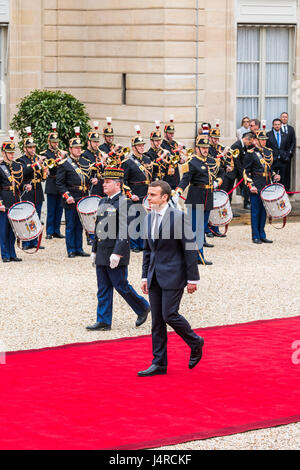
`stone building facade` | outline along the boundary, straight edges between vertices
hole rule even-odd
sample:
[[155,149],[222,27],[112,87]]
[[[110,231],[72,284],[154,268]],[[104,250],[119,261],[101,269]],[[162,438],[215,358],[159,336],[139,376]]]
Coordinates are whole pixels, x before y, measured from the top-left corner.
[[[299,136],[300,126],[298,87],[300,83],[300,43],[297,39],[300,7],[297,0],[147,0],[111,0],[107,2],[98,0],[0,0],[1,48],[1,133],[4,138],[19,100],[35,88],[60,89],[70,92],[85,103],[92,120],[99,120],[103,126],[107,115],[112,117],[117,141],[127,146],[134,131],[134,125],[139,124],[145,137],[154,129],[154,120],[168,121],[170,113],[174,115],[177,139],[191,146],[200,123],[219,119],[224,143],[229,144],[236,140],[235,135],[241,109],[247,110],[247,98],[257,106],[257,117],[264,120],[269,101],[278,111],[289,111],[291,124],[295,126]],[[262,85],[275,64],[285,77],[287,90],[273,90],[268,97]],[[280,46],[273,59],[268,61],[268,33],[279,38],[283,35],[289,41],[283,47],[288,47],[288,59],[284,58]],[[258,45],[250,40],[254,29],[259,36],[259,57],[249,61],[247,54],[243,58],[243,39],[252,48]],[[240,84],[245,67],[257,74],[260,84],[257,90],[251,90],[251,85]],[[300,158],[298,154],[293,163],[294,187],[300,188]]]

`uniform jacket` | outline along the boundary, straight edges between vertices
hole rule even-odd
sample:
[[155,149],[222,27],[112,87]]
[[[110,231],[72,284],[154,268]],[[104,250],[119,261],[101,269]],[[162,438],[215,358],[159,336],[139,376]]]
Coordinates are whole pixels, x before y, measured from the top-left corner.
[[250,150],[246,153],[244,171],[244,180],[246,184],[250,183],[250,184],[255,186],[259,192],[267,185],[272,183],[272,175],[271,168],[273,161],[272,151],[268,148],[260,149],[256,147]]
[[[95,178],[99,179],[97,184],[92,186],[91,189],[91,194],[100,196],[104,198],[105,194],[103,190],[103,183],[102,174],[104,166],[102,164],[101,166],[91,172],[91,178]],[[86,158],[90,163],[91,164],[97,163],[96,162],[96,154],[87,149],[83,152],[82,157]]]
[[[15,203],[20,201],[20,196],[23,191],[23,177],[17,180],[20,184],[19,188],[15,185],[15,191],[12,191],[13,185],[9,178],[11,178],[11,167],[13,171],[19,171],[23,169],[21,163],[14,161],[11,166],[4,162],[0,163],[0,202],[8,209]],[[5,188],[12,188],[10,189],[3,189]],[[22,170],[20,174],[22,176]]]
[[152,168],[148,170],[148,168],[152,163],[149,157],[142,155],[140,159],[139,159],[132,154],[129,158],[124,160],[122,164],[122,168],[124,169],[124,186],[125,194],[129,195],[134,194],[138,196],[141,203],[143,198],[147,195],[148,187],[151,181],[152,177]]
[[95,234],[92,248],[92,252],[96,254],[96,264],[98,265],[109,266],[110,262],[109,261],[111,254],[116,254],[121,256],[119,266],[126,266],[129,264],[130,254],[130,248],[128,234],[128,226],[131,220],[131,219],[128,215],[128,210],[132,203],[120,192],[111,199],[107,197],[101,199],[98,208],[95,229]]
[[69,156],[68,156],[63,163],[58,165],[56,182],[59,193],[63,196],[66,193],[74,198],[75,204],[66,204],[66,198],[63,197],[62,202],[63,206],[69,208],[74,208],[76,203],[83,197],[88,195],[89,186],[90,178],[90,174],[88,170],[90,165],[88,161],[81,156],[77,162]]
[[[188,171],[185,172],[178,186],[183,192],[188,185],[190,185],[185,203],[194,205],[199,204],[204,204],[204,210],[210,211],[213,207],[213,183],[216,179],[216,177],[223,177],[223,171],[219,169],[214,177],[210,172],[210,168],[216,165],[216,160],[212,157],[208,155],[206,160],[200,158],[194,155],[188,164]],[[211,186],[208,188],[203,188],[202,185]]]
[[[179,165],[177,163],[174,167],[174,174],[168,174],[168,166],[166,169],[166,173],[164,177],[163,178],[164,181],[168,182],[172,189],[174,189],[178,186],[180,179]],[[164,139],[162,142],[161,146],[162,148],[167,150],[172,153],[172,152],[177,145],[175,141],[170,142]]]
[[185,287],[188,281],[195,281],[199,280],[199,274],[197,260],[197,254],[195,240],[188,218],[182,211],[172,208],[169,206],[164,215],[160,226],[159,235],[159,239],[153,241],[151,230],[154,213],[152,212],[145,217],[144,228],[144,236],[145,240],[144,245],[143,257],[142,278],[147,279],[147,285],[150,287],[154,272],[161,289],[180,289]]
[[22,164],[24,177],[23,182],[25,184],[32,184],[32,190],[24,194],[23,199],[25,201],[29,201],[35,204],[44,201],[44,195],[42,186],[43,176],[43,170],[39,169],[33,170],[32,166],[38,158],[35,156],[32,160],[26,155],[24,155],[17,160]]

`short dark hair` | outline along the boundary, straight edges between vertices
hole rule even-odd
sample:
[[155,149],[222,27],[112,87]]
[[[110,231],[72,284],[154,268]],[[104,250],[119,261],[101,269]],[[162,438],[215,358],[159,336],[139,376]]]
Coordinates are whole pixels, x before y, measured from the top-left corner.
[[252,122],[256,123],[254,124],[256,125],[260,128],[261,125],[260,120],[259,120],[255,118],[254,118],[250,120],[250,124]]
[[168,196],[168,202],[171,196],[171,191],[172,191],[170,186],[166,181],[160,180],[156,180],[152,182],[151,182],[149,186],[150,187],[160,187],[161,189],[161,195],[167,194]]
[[246,132],[242,135],[242,139],[245,138],[255,138],[256,136],[254,133],[250,132]]
[[273,126],[276,121],[283,123],[281,122],[283,121],[279,118],[274,118],[276,119],[273,119],[272,124]]

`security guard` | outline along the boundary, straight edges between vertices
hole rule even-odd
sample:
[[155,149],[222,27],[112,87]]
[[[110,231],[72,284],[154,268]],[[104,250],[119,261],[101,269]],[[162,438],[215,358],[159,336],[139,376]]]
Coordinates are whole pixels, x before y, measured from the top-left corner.
[[261,190],[267,185],[272,183],[272,176],[275,183],[276,182],[280,181],[280,176],[271,171],[271,167],[273,162],[273,155],[271,149],[266,148],[268,137],[265,130],[260,130],[256,132],[256,138],[253,143],[256,146],[247,150],[245,157],[244,170],[243,174],[245,183],[248,187],[250,191],[251,213],[251,218],[252,240],[254,244],[271,243],[273,242],[266,238],[265,228],[266,218],[266,212],[262,201],[260,195]]
[[[44,199],[44,195],[42,186],[42,182],[47,178],[48,168],[44,165],[43,158],[39,155],[36,154],[36,144],[33,139],[30,127],[26,127],[28,137],[24,139],[24,155],[17,160],[23,165],[24,183],[26,185],[30,184],[32,188],[30,191],[26,191],[23,197],[23,201],[31,201],[35,206],[37,214],[41,219],[42,206]],[[26,250],[37,247],[38,240],[37,238],[31,241],[22,242],[23,249]],[[39,249],[44,249],[44,247],[40,245]]]
[[98,209],[91,257],[92,263],[96,268],[98,288],[97,299],[98,297],[97,316],[97,320],[95,324],[87,327],[88,330],[98,330],[103,331],[110,330],[112,322],[113,292],[114,288],[121,295],[138,317],[136,321],[136,326],[139,327],[146,321],[150,308],[148,302],[136,292],[127,280],[130,255],[130,250],[128,236],[128,225],[130,225],[129,207],[132,203],[122,193],[122,185],[124,174],[123,169],[106,167],[103,174],[104,182],[103,188],[108,197],[101,199]]
[[69,150],[70,154],[58,165],[57,176],[57,188],[62,197],[65,210],[66,226],[66,246],[69,259],[78,256],[90,256],[83,251],[83,245],[82,236],[83,228],[77,212],[76,205],[81,198],[88,195],[89,185],[91,178],[90,162],[81,156],[82,148],[82,144],[79,136],[69,140]]
[[[152,169],[153,167],[150,158],[144,155],[145,142],[140,133],[140,127],[136,125],[136,136],[132,138],[131,142],[132,150],[132,155],[128,158],[124,159],[122,163],[122,167],[124,170],[124,186],[125,195],[131,199],[133,203],[141,205],[146,195],[147,195],[148,187],[152,179]],[[130,240],[131,251],[138,252],[143,250],[143,240],[140,234],[141,230],[140,224],[138,224],[136,228],[136,238],[132,237]],[[137,210],[137,215],[147,215],[138,211]]]
[[[188,185],[190,185],[185,203],[187,206],[187,210],[192,222],[192,226],[193,230],[196,234],[196,238],[198,247],[198,264],[211,265],[212,262],[205,260],[203,253],[204,233],[204,228],[208,223],[209,213],[213,206],[213,189],[221,185],[222,179],[218,177],[219,170],[215,161],[209,154],[209,149],[210,145],[208,136],[198,135],[196,141],[196,153],[182,168],[183,176],[172,199],[175,204],[178,202],[178,199]],[[202,225],[202,216],[204,220]]]
[[60,140],[56,128],[56,123],[52,123],[52,131],[48,135],[48,147],[46,151],[41,152],[41,156],[45,157],[47,162],[51,161],[46,181],[45,193],[47,194],[47,208],[46,231],[46,239],[58,238],[60,239],[65,238],[60,231],[63,209],[61,205],[61,198],[56,185],[57,164],[63,157],[58,147]]
[[180,152],[183,148],[183,146],[177,143],[174,139],[175,130],[173,114],[172,116],[171,114],[169,123],[165,125],[164,130],[164,138],[161,145],[162,148],[168,150],[172,155],[170,159],[169,158],[169,163],[166,167],[166,173],[162,180],[167,181],[173,190],[179,185],[180,179],[179,165],[182,161],[181,154]]
[[[8,209],[14,204],[20,201],[20,196],[24,189],[30,190],[32,186],[28,185],[24,188],[23,181],[23,169],[22,164],[14,161],[15,147],[12,136],[11,141],[4,141],[1,147],[2,160],[0,164],[0,242],[2,262],[7,263],[12,261],[17,262],[22,261],[22,259],[16,256],[15,247],[15,236],[8,219]],[[11,133],[14,131],[8,131]]]

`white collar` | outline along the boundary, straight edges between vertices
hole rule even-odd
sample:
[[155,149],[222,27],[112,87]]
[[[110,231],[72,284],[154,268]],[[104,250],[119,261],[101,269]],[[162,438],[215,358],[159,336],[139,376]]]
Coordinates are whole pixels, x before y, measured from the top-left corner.
[[109,199],[113,199],[114,197],[120,193],[122,192],[120,191],[117,192],[113,195],[112,196],[108,196]]
[[163,217],[165,214],[165,213],[169,206],[167,202],[166,205],[158,211],[154,210],[153,211],[154,213],[159,215]]

